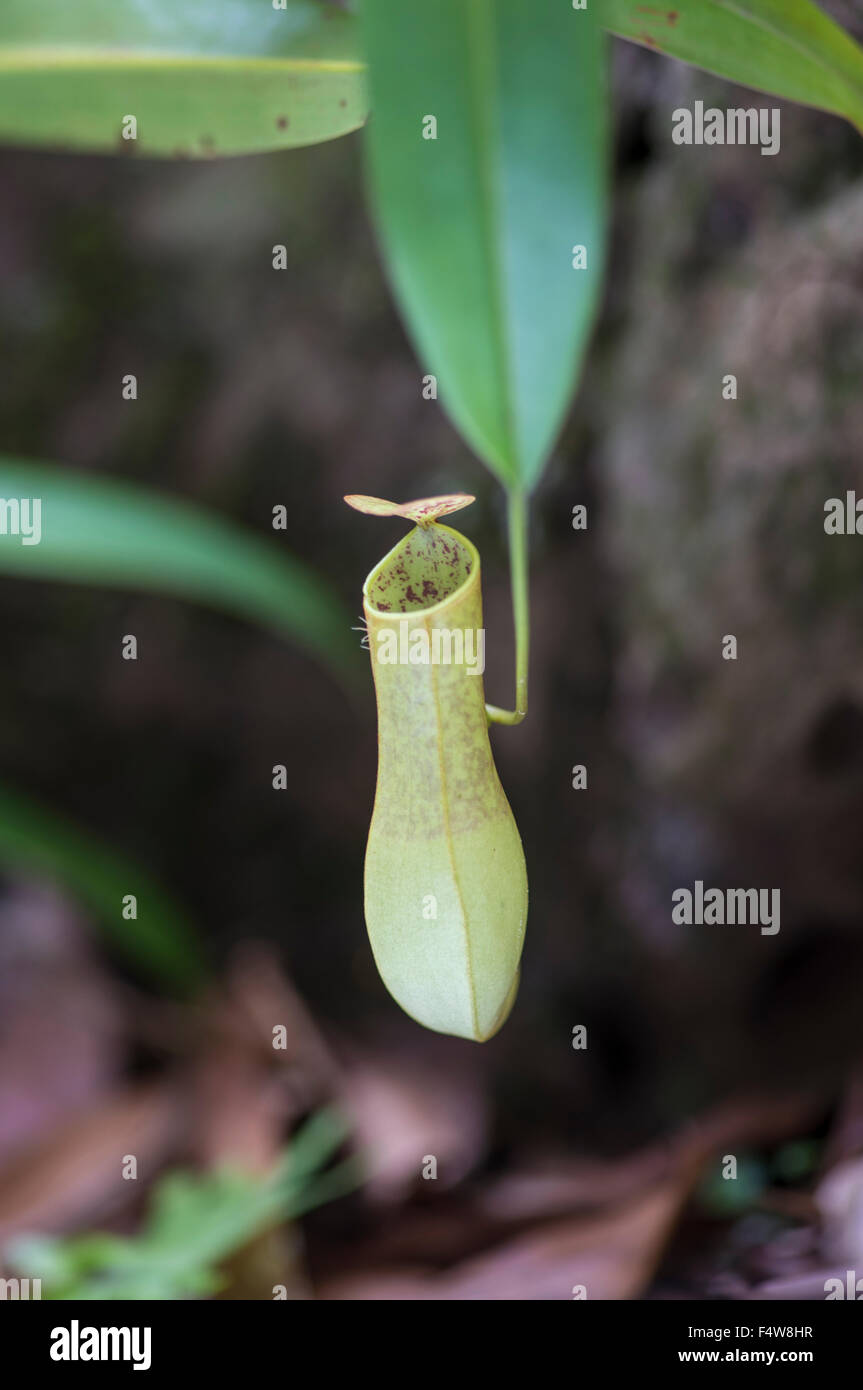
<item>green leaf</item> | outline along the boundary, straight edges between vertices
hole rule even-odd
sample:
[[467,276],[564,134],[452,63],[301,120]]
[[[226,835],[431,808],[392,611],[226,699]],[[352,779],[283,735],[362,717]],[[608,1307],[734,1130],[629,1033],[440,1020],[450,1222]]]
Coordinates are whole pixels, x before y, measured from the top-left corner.
[[316,1113],[295,1136],[269,1177],[225,1170],[202,1174],[178,1171],[167,1174],[155,1188],[148,1218],[139,1234],[125,1238],[98,1233],[61,1239],[21,1235],[4,1251],[6,1262],[33,1278],[42,1278],[48,1298],[67,1300],[168,1300],[212,1293],[221,1286],[217,1265],[267,1228],[354,1189],[360,1177],[357,1165],[349,1159],[313,1181],[347,1136],[346,1126],[337,1112],[327,1110]]
[[[362,65],[356,50],[356,20],[336,7],[313,0],[285,0],[285,9],[274,9],[269,0],[2,0],[0,7],[0,141],[147,156],[205,156],[257,152],[321,142],[344,134],[363,124],[367,110]],[[137,120],[137,140],[122,138],[123,120],[131,114]]]
[[[0,865],[15,871],[30,872],[53,879],[73,892],[92,912],[111,944],[161,983],[187,989],[204,980],[205,969],[198,940],[183,915],[137,867],[51,813],[4,787],[0,787]],[[122,915],[122,898],[132,892],[138,899],[138,920],[125,920]]]
[[863,129],[863,51],[838,25],[809,0],[676,0],[672,3],[643,3],[639,0],[602,0],[603,24],[614,33],[714,73],[739,84],[838,114]]
[[265,542],[193,504],[99,475],[79,473],[62,466],[0,458],[0,500],[38,499],[41,505],[41,538],[37,544],[26,544],[23,535],[16,535],[0,509],[0,572],[31,579],[50,579],[160,592],[202,603],[260,623],[303,644],[347,678],[360,666],[358,647],[351,638],[351,618],[322,582],[308,569],[278,549],[277,542]]
[[[603,258],[605,207],[606,123],[604,48],[594,10],[574,11],[569,3],[533,5],[521,0],[364,0],[362,15],[373,115],[367,132],[371,194],[388,267],[425,370],[438,376],[441,403],[475,450],[506,484],[529,487],[537,481],[571,396],[595,308]],[[587,246],[588,270],[573,269],[573,246]],[[437,119],[437,139],[423,139],[424,117]]]

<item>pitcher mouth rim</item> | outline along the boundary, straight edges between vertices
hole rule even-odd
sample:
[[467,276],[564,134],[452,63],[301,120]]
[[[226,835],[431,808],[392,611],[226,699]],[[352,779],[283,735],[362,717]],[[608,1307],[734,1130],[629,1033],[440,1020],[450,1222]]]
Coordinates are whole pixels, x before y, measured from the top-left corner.
[[480,557],[476,548],[468,538],[453,528],[440,523],[432,523],[436,528],[452,537],[458,545],[467,551],[471,565],[470,573],[455,589],[434,604],[416,606],[406,610],[393,611],[378,608],[369,598],[369,589],[382,571],[402,549],[415,533],[425,528],[418,526],[401,538],[373,568],[369,573],[363,586],[364,606],[368,615],[384,621],[395,620],[410,621],[414,619],[424,620],[451,605],[455,600],[463,598],[472,585],[478,585],[480,572]]

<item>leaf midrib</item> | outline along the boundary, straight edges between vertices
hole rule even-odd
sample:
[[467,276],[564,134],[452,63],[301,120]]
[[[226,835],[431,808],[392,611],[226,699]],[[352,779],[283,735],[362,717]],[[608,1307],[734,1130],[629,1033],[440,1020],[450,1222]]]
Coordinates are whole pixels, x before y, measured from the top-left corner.
[[506,453],[505,463],[514,481],[518,474],[517,441],[513,391],[514,369],[508,350],[506,293],[500,246],[496,231],[501,200],[491,151],[496,147],[492,134],[496,104],[492,65],[496,47],[490,0],[468,0],[466,16],[468,67],[472,80],[470,86],[476,135],[475,147],[480,193],[479,205],[488,254],[490,303],[494,327],[493,339],[503,396],[502,403]]
[[0,45],[0,72],[10,73],[50,69],[103,67],[113,69],[127,68],[184,67],[254,71],[356,73],[365,71],[365,64],[355,59],[270,58],[250,56],[205,55],[155,49],[130,51],[110,48],[67,46],[52,49],[32,46],[18,47]]

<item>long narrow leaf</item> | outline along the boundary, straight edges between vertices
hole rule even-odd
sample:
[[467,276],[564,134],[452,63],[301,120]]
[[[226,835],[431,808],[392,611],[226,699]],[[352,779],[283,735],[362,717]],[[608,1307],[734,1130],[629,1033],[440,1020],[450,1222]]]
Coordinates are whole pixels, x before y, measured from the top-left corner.
[[[313,0],[285,0],[285,8],[277,9],[267,0],[2,0],[0,7],[0,137],[1,141],[148,156],[205,156],[263,151],[314,143],[345,134],[362,124],[366,113],[363,73],[356,49],[356,22],[339,8]],[[137,120],[137,139],[123,138],[124,120],[131,115]]]
[[[594,4],[579,12],[566,3],[534,5],[516,0],[364,0],[362,17],[373,113],[367,134],[372,197],[388,267],[425,369],[438,377],[441,402],[476,452],[509,484],[529,486],[538,478],[571,395],[596,303],[603,258],[605,195],[605,95],[603,46]],[[586,246],[587,269],[574,269],[573,246]]]
[[38,499],[41,510],[41,539],[34,545],[15,532],[15,513],[4,506],[0,512],[0,571],[20,577],[142,589],[194,600],[260,623],[296,639],[346,677],[357,667],[357,652],[350,633],[351,619],[325,585],[310,571],[279,549],[275,538],[270,544],[191,504],[130,484],[53,465],[0,458],[0,503],[18,502],[18,530],[29,513],[21,508],[22,499],[30,499],[30,519],[36,515],[31,500]]
[[[161,983],[185,989],[201,981],[205,973],[202,954],[194,932],[181,912],[141,870],[55,815],[5,787],[0,787],[0,864],[4,869],[50,877],[78,897],[91,911],[111,944]],[[123,918],[123,898],[131,893],[137,898],[137,920]]]
[[604,25],[612,32],[746,86],[838,114],[863,129],[863,50],[811,0],[676,0],[670,4],[644,3],[639,0],[601,0]]
[[[271,1173],[262,1175],[227,1169],[201,1174],[178,1169],[163,1176],[154,1190],[146,1219],[134,1237],[100,1233],[56,1239],[39,1235],[19,1236],[2,1251],[7,1264],[45,1282],[45,1297],[63,1300],[176,1300],[216,1293],[225,1283],[217,1266],[261,1233],[357,1188],[362,1172],[353,1158],[323,1172],[332,1154],[345,1137],[345,1125],[330,1115],[317,1125],[315,1115],[293,1139]],[[305,1149],[305,1163],[296,1163],[294,1149]],[[296,1173],[295,1181],[285,1182],[284,1172]]]

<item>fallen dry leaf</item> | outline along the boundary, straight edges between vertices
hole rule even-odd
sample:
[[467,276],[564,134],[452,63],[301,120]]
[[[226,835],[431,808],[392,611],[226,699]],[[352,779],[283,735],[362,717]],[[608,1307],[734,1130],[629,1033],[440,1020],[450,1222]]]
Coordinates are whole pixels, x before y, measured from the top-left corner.
[[[397,1204],[421,1187],[441,1193],[463,1181],[484,1152],[487,1138],[487,1109],[479,1071],[469,1066],[442,1069],[435,1046],[428,1047],[424,1041],[376,1050],[353,1047],[344,1054],[344,1078],[339,1091],[340,1104],[349,1117],[357,1148],[363,1155],[366,1194],[374,1203]],[[435,1161],[436,1179],[423,1181],[422,1172],[430,1159]]]
[[[592,1300],[623,1300],[635,1298],[647,1287],[678,1215],[691,1190],[695,1169],[683,1170],[642,1197],[606,1217],[574,1218],[535,1230],[441,1274],[416,1275],[377,1270],[354,1279],[334,1280],[318,1292],[323,1299],[401,1298],[452,1301],[509,1301],[571,1300],[577,1295]],[[399,1279],[400,1294],[394,1293],[394,1279]]]
[[[24,1150],[0,1169],[0,1245],[21,1232],[55,1233],[84,1225],[135,1202],[176,1146],[181,1124],[181,1092],[167,1083],[123,1092],[53,1129],[43,1141]],[[138,1180],[123,1180],[122,1170],[124,1155],[135,1155],[138,1166]]]

